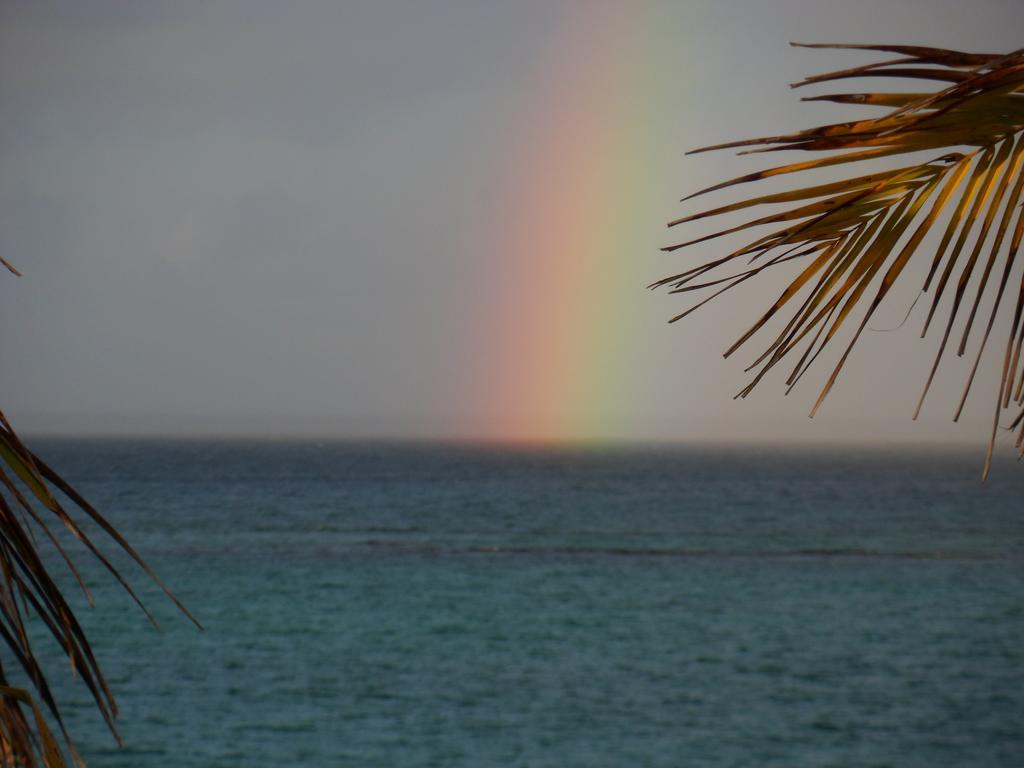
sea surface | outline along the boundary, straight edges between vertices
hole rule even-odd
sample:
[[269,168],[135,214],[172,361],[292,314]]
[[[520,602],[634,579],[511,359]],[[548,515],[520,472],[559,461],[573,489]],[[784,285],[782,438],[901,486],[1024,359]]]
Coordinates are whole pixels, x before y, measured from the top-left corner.
[[528,766],[536,768],[810,766],[861,767],[1024,766],[1024,468],[1003,454],[987,484],[979,480],[983,452],[700,447],[515,450],[439,444],[79,440],[36,440],[33,447],[113,520],[203,623],[200,633],[122,557],[118,559],[161,623],[157,632],[98,568],[87,568],[98,606],[74,600],[120,705],[120,749],[57,653],[47,651],[49,676],[62,699],[68,727],[90,766],[98,768]]

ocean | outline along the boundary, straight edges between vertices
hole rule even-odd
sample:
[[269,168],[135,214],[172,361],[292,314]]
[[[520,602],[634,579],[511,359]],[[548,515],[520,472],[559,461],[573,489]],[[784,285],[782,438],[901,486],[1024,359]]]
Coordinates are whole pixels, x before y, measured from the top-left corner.
[[979,480],[983,451],[694,446],[531,450],[438,444],[48,439],[30,444],[116,524],[206,627],[198,632],[125,558],[117,558],[161,623],[158,632],[97,567],[87,567],[97,606],[74,601],[120,706],[120,749],[57,653],[43,652],[70,731],[89,765],[98,768],[300,766],[305,768],[515,766],[563,768],[714,766],[970,767],[1024,766],[1024,469],[1002,454],[987,484]]

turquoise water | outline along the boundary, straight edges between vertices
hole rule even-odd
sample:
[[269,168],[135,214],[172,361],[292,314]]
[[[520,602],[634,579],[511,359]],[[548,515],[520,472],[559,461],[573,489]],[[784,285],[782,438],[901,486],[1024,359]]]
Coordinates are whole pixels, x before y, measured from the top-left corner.
[[58,660],[49,666],[73,734],[91,766],[581,766],[1024,766],[1024,472],[1010,460],[999,463],[989,484],[979,483],[980,452],[916,453],[662,448],[576,451],[503,451],[439,445],[104,441],[40,441],[35,447],[115,521],[205,624],[200,634],[150,588],[143,590],[164,628],[158,633],[98,572],[93,580],[99,605],[84,620],[120,704],[120,750]]

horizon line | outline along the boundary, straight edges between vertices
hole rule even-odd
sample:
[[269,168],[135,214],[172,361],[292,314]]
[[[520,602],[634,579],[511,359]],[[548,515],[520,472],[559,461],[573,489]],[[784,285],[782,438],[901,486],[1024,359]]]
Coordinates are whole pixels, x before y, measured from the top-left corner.
[[665,437],[537,438],[507,438],[473,435],[405,435],[342,433],[271,432],[260,433],[222,432],[117,431],[83,430],[56,431],[23,429],[22,436],[26,442],[38,440],[230,442],[274,443],[397,444],[421,445],[426,444],[513,450],[537,450],[641,448],[752,448],[776,447],[783,448],[847,448],[937,449],[983,449],[984,445],[976,440],[897,437],[877,439],[853,436],[825,438],[777,438],[767,435],[740,439],[727,437]]

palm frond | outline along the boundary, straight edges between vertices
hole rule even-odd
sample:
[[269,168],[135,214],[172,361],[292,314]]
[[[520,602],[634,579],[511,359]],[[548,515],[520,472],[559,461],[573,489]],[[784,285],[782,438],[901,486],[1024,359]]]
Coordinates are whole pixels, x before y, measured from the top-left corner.
[[[1024,457],[1024,275],[1014,276],[1023,233],[1022,192],[1024,185],[1024,49],[1009,54],[973,53],[917,46],[815,44],[803,47],[880,51],[900,57],[807,78],[793,87],[864,77],[933,80],[941,85],[934,91],[827,94],[804,99],[885,108],[883,115],[780,135],[717,144],[693,152],[732,148],[748,154],[793,150],[823,153],[808,160],[775,166],[704,188],[683,200],[767,178],[921,152],[933,155],[906,166],[746,199],[675,219],[669,227],[756,207],[795,204],[781,212],[762,216],[712,234],[664,247],[668,252],[755,227],[782,226],[720,257],[655,282],[651,287],[682,293],[720,286],[709,296],[671,320],[676,321],[722,293],[780,264],[803,263],[802,269],[772,305],[725,354],[729,356],[780,313],[789,319],[751,367],[755,377],[737,396],[743,397],[784,358],[800,354],[786,381],[791,389],[844,327],[855,328],[811,410],[812,417],[824,402],[867,324],[913,258],[931,258],[922,292],[934,290],[922,333],[925,337],[944,299],[949,302],[940,346],[920,399],[922,403],[943,357],[953,346],[960,357],[976,346],[974,363],[954,418],[959,418],[1002,305],[1012,304],[991,435],[983,475],[988,476],[1000,415],[1009,408],[1022,408],[1007,428],[1016,431],[1016,450]],[[931,233],[942,234],[935,253],[925,253],[921,243]],[[746,269],[720,276],[740,259],[748,263]],[[979,339],[975,326],[980,314],[985,323]]]
[[[48,631],[90,693],[101,716],[120,743],[114,723],[117,706],[87,638],[61,590],[43,562],[34,532],[41,532],[63,560],[91,604],[92,598],[81,576],[47,520],[56,520],[110,572],[155,624],[132,588],[83,528],[78,519],[59,501],[60,494],[70,501],[80,517],[91,521],[141,566],[193,622],[198,623],[160,581],[118,531],[55,472],[21,442],[4,415],[0,411],[0,638],[35,691],[35,698],[27,690],[10,685],[0,664],[0,766],[41,766],[55,768],[66,766],[62,750],[45,722],[44,708],[55,723],[74,765],[83,765],[65,728],[59,707],[34,652],[25,620],[32,614]],[[25,707],[32,715],[26,718]]]

